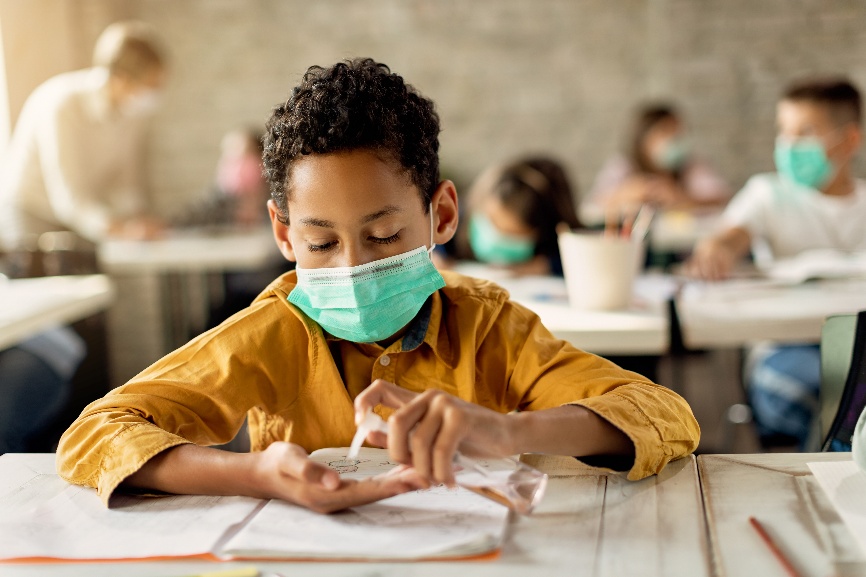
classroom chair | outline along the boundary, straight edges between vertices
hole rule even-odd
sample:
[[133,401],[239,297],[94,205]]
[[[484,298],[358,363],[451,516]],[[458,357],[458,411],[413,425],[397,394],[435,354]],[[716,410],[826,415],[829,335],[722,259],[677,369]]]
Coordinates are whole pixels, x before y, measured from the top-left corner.
[[857,420],[866,405],[866,310],[856,314],[836,315],[827,318],[822,328],[821,343],[821,385],[819,393],[819,417],[816,421],[816,432],[813,436],[821,441],[820,449],[824,451],[850,450],[851,437]]

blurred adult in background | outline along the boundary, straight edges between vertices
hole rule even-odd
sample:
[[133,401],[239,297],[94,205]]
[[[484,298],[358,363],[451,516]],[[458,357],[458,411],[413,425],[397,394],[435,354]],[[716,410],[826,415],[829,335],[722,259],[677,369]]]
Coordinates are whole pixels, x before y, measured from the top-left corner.
[[573,198],[573,190],[565,169],[555,160],[543,156],[527,157],[487,168],[469,188],[467,208],[454,241],[445,247],[445,252],[456,259],[470,259],[507,269],[516,275],[528,275],[563,274],[557,238],[557,227],[561,222],[570,228],[580,228]]
[[706,208],[722,207],[731,196],[731,188],[707,163],[695,157],[681,117],[674,107],[666,104],[642,106],[635,116],[625,154],[618,154],[609,159],[597,176],[588,199],[589,211],[599,214],[632,212],[642,205],[648,204],[658,208],[692,210]]
[[165,58],[152,29],[143,23],[121,22],[110,25],[101,35],[96,44],[91,68],[57,75],[40,85],[26,101],[14,131],[0,176],[0,236],[7,250],[15,250],[44,232],[67,230],[95,242],[112,235],[145,238],[158,234],[159,224],[147,215],[142,170],[145,119],[157,109],[165,79]]
[[[165,60],[153,31],[143,23],[123,22],[110,25],[101,35],[95,47],[92,68],[57,75],[39,86],[27,99],[18,120],[0,172],[0,254],[11,277],[64,273],[62,265],[57,272],[47,271],[43,264],[20,267],[18,255],[36,253],[63,233],[76,239],[62,241],[70,247],[80,240],[93,259],[92,270],[75,272],[96,272],[92,244],[111,235],[144,239],[158,234],[161,225],[147,214],[142,178],[144,119],[156,109],[165,79]],[[86,340],[69,327],[55,327],[13,347],[0,351],[0,451],[53,450],[41,437],[63,411],[73,388],[73,379],[87,352]],[[87,338],[99,342],[99,336],[87,334]]]

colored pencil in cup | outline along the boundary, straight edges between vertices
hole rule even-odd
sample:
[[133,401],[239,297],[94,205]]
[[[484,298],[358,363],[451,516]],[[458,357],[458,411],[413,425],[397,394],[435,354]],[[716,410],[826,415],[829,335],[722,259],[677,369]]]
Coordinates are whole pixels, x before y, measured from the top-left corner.
[[650,205],[642,205],[638,212],[631,230],[631,237],[641,243],[648,233],[650,225],[656,211]]

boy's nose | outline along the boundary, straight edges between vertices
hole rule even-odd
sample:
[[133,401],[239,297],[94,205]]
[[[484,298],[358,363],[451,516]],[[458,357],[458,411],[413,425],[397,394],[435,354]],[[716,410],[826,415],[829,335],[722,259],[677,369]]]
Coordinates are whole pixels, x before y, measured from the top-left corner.
[[367,254],[357,245],[353,246],[346,243],[339,257],[341,262],[336,265],[340,267],[352,267],[364,264],[370,261]]

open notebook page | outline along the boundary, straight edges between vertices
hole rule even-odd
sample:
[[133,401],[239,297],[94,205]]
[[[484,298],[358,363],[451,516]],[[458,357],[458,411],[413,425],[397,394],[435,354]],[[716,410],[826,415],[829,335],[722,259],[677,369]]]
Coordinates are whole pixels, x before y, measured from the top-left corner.
[[[321,515],[281,501],[270,501],[248,524],[226,543],[222,551],[223,556],[243,558],[289,558],[379,560],[387,559],[400,560],[473,556],[494,550],[500,546],[506,527],[508,509],[467,490],[436,487],[428,490],[411,492],[330,515]],[[311,458],[327,464],[347,477],[359,479],[388,471],[397,465],[388,460],[386,450],[363,448],[357,459],[346,460],[347,448],[319,450],[313,453]]]
[[813,462],[807,463],[815,478],[826,493],[828,498],[859,545],[863,553],[866,554],[866,472],[860,470],[854,461],[836,461],[832,462]]
[[70,560],[89,559],[124,559],[158,557],[183,557],[209,554],[231,528],[241,523],[261,505],[264,501],[243,497],[177,496],[151,497],[120,495],[112,498],[111,508],[106,508],[93,489],[68,484],[54,474],[35,473],[15,490],[0,495],[0,560],[39,557]]

